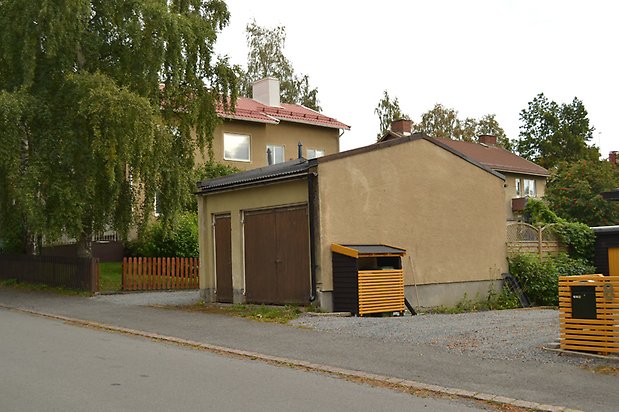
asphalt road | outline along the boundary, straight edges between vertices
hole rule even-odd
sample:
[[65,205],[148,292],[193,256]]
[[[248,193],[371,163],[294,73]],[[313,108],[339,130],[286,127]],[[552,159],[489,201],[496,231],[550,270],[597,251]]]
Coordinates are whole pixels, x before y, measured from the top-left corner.
[[287,411],[348,410],[362,411],[401,410],[461,411],[484,410],[484,405],[462,400],[424,398],[350,382],[329,376],[282,367],[278,367],[255,361],[237,359],[134,337],[74,326],[57,321],[0,309],[0,410],[5,411],[129,411],[217,410]]

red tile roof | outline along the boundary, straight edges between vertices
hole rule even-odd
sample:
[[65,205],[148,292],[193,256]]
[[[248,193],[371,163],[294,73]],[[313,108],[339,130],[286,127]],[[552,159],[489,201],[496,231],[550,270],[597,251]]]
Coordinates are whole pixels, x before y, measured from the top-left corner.
[[493,146],[476,143],[440,138],[433,138],[433,139],[446,145],[472,159],[498,172],[507,172],[528,174],[540,176],[549,176],[548,170],[530,161],[500,147]]
[[273,124],[278,124],[281,120],[286,121],[339,129],[350,130],[349,126],[337,120],[300,105],[283,103],[280,107],[274,107],[265,105],[253,99],[239,97],[237,101],[235,112],[227,112],[223,110],[223,106],[218,108],[218,114],[223,118],[243,120]]

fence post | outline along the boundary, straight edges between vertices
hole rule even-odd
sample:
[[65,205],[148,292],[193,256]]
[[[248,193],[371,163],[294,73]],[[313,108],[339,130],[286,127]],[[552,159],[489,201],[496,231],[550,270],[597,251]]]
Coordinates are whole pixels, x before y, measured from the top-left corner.
[[91,258],[91,292],[94,293],[98,292],[99,290],[100,273],[99,270],[99,258]]
[[542,233],[542,227],[539,227],[537,228],[538,232],[538,248],[540,260],[544,259],[543,258],[543,252]]

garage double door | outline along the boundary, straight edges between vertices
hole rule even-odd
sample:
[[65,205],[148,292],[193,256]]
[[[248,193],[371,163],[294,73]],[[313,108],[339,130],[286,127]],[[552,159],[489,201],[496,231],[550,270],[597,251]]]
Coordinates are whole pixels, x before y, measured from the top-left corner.
[[309,238],[307,206],[290,207],[244,212],[244,227],[245,277],[246,297],[247,303],[284,304],[305,304],[309,303],[311,285],[309,255]]

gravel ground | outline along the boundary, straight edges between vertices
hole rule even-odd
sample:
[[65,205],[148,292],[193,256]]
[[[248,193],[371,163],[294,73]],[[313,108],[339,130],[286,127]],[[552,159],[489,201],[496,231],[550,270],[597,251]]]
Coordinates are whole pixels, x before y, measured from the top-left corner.
[[308,327],[317,330],[375,339],[381,341],[396,341],[405,344],[427,344],[441,347],[449,351],[484,359],[522,360],[549,363],[563,362],[594,367],[609,363],[595,359],[569,356],[559,356],[555,353],[543,350],[541,346],[559,339],[559,316],[557,310],[545,309],[521,309],[514,310],[490,311],[449,315],[443,314],[425,314],[414,316],[379,318],[381,317],[352,317],[304,316],[291,323],[297,326]]
[[123,305],[136,305],[140,306],[161,305],[190,305],[201,301],[199,290],[190,290],[188,291],[165,291],[147,292],[125,293],[120,294],[98,295],[91,297],[92,300]]

